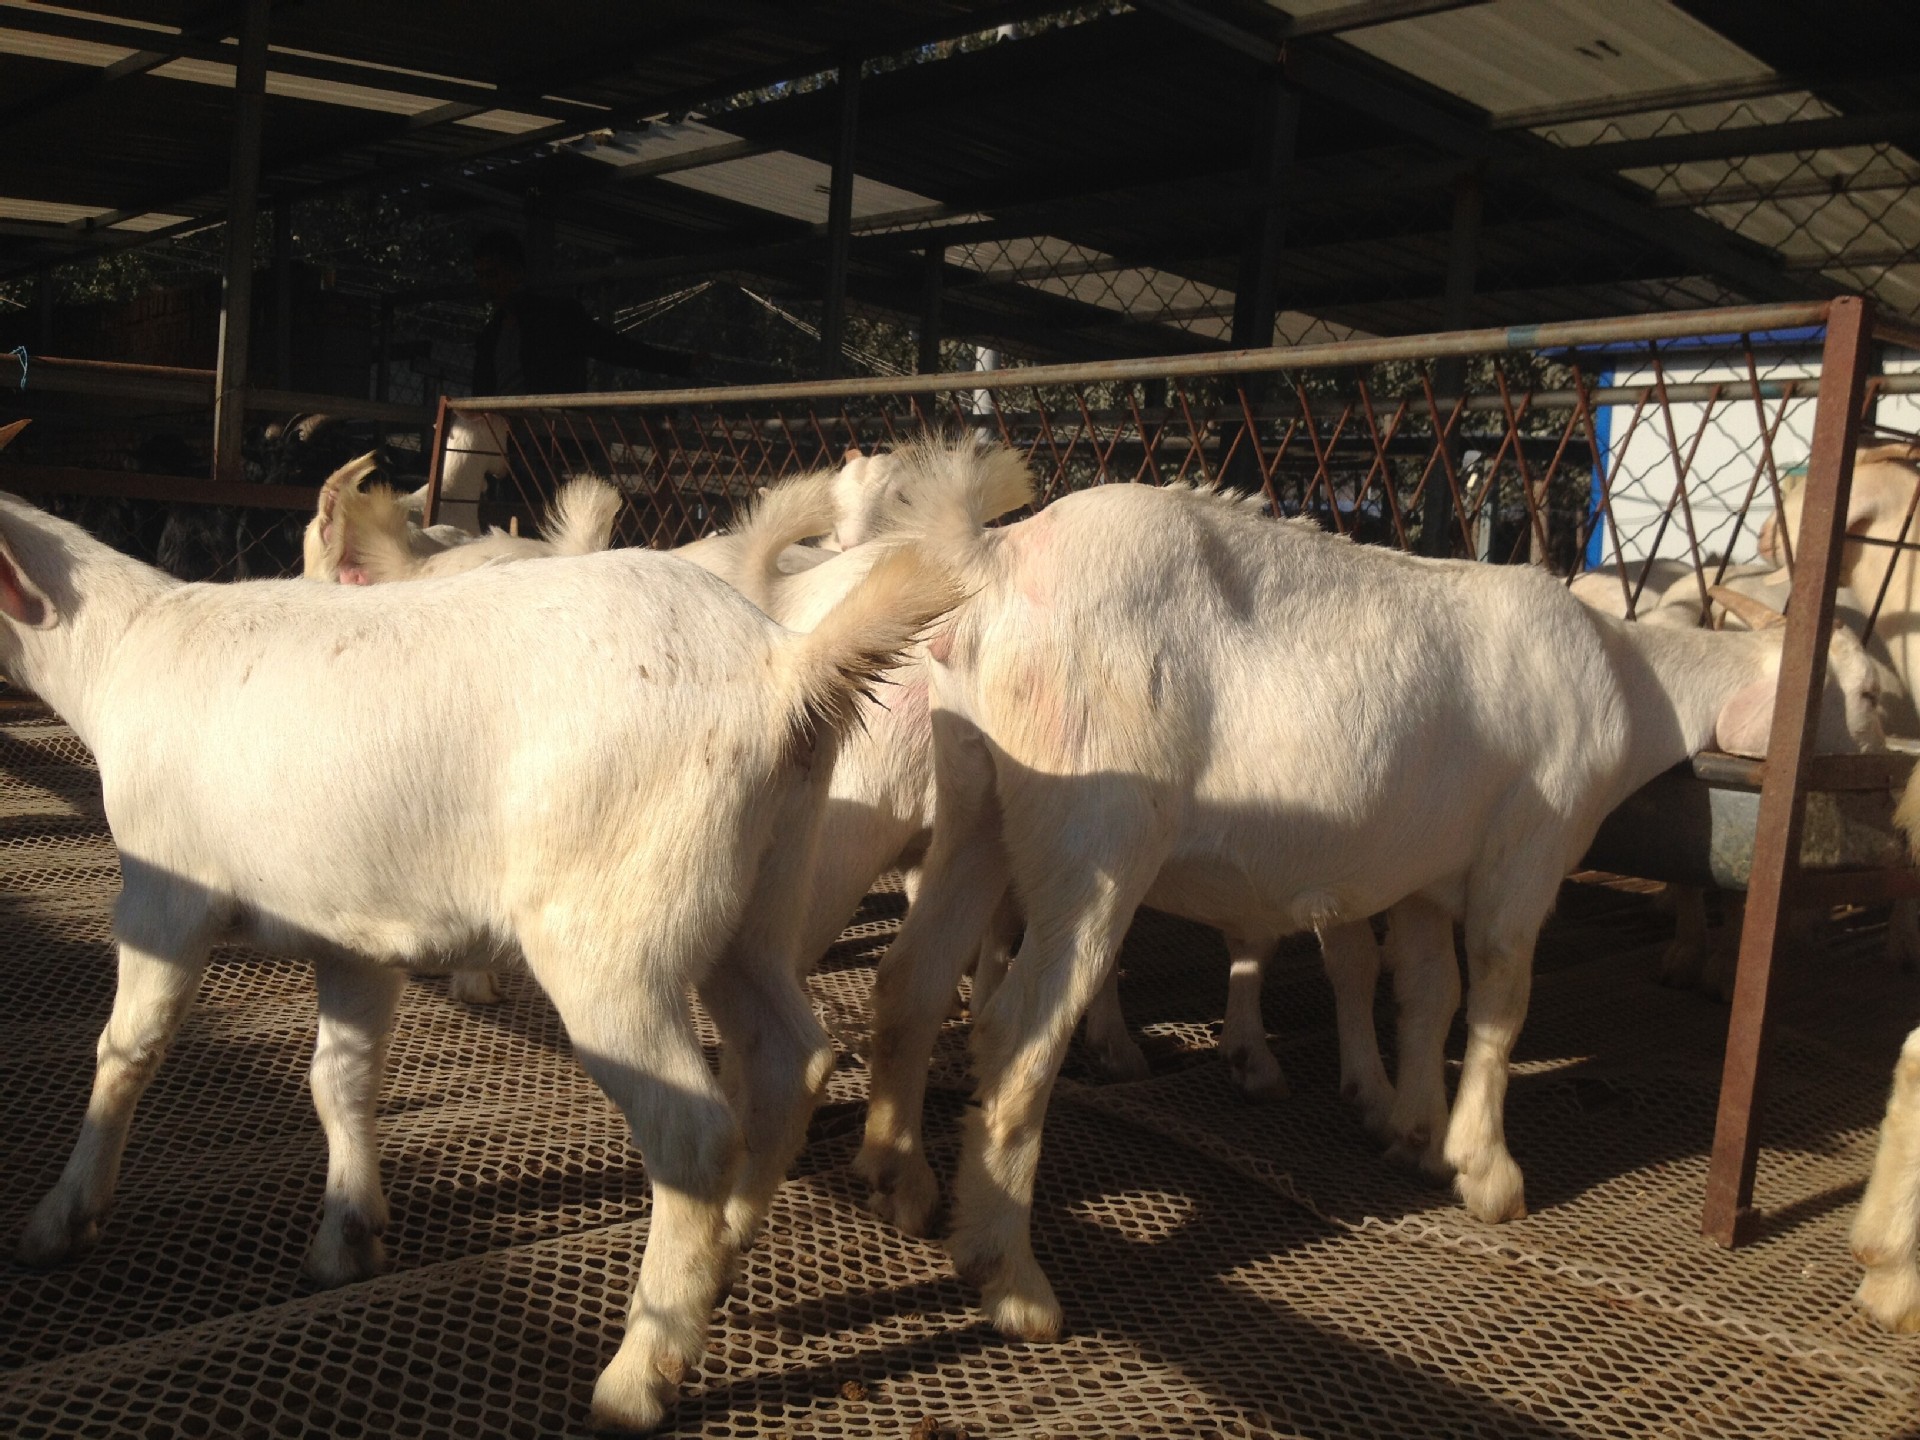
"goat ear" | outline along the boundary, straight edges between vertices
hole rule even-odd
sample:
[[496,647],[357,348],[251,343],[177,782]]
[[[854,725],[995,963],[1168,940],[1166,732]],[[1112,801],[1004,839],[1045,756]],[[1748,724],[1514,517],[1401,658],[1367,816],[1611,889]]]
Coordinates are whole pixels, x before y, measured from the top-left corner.
[[20,566],[15,553],[4,532],[0,532],[0,613],[19,624],[32,628],[45,628],[53,624],[57,617],[56,611],[43,590],[31,580]]
[[1736,692],[1723,706],[1715,721],[1714,740],[1716,748],[1728,754],[1763,760],[1767,753],[1775,694],[1775,682],[1771,679],[1762,679],[1751,683]]
[[23,418],[0,427],[0,449],[4,449],[30,422],[31,417]]

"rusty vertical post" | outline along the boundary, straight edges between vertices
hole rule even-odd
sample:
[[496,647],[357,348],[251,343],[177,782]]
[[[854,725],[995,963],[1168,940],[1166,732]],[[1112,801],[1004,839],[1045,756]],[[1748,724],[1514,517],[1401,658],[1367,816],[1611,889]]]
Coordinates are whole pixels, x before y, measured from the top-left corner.
[[269,10],[269,0],[247,0],[236,58],[233,141],[227,208],[225,266],[215,383],[214,443],[214,478],[231,482],[243,478],[242,446],[249,375],[254,251],[263,127]]
[[938,373],[942,369],[943,295],[944,291],[946,246],[934,245],[925,250],[917,363],[917,373]]
[[843,60],[839,72],[839,125],[833,160],[829,193],[825,294],[821,329],[822,373],[827,379],[841,375],[858,122],[858,110],[862,60],[856,55]]
[[[1452,331],[1470,327],[1477,275],[1484,195],[1482,176],[1476,171],[1459,176],[1454,183],[1448,266],[1442,304],[1442,329]],[[1422,554],[1444,558],[1452,553],[1451,487],[1437,482],[1445,477],[1437,473],[1429,476],[1422,514]],[[1465,385],[1465,362],[1456,356],[1441,359],[1434,367],[1434,386],[1439,397],[1459,397]],[[1485,503],[1496,506],[1493,518],[1497,520],[1498,492],[1489,496]],[[1452,451],[1457,458],[1462,449],[1455,441]]]
[[1780,952],[1798,871],[1808,763],[1813,753],[1856,440],[1872,334],[1871,303],[1858,296],[1830,303],[1809,467],[1760,803],[1702,1226],[1705,1236],[1729,1248],[1748,1238],[1756,1154],[1761,1071],[1771,969]]
[[450,408],[445,394],[439,397],[433,433],[432,451],[429,460],[429,471],[421,523],[423,528],[436,524],[441,484],[444,470]]

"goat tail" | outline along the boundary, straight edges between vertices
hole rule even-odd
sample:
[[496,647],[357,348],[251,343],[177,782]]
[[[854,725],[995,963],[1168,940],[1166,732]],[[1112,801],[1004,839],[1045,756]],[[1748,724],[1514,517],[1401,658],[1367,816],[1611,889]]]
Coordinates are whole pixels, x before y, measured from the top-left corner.
[[613,527],[623,503],[622,493],[612,485],[593,477],[575,477],[561,487],[549,507],[541,528],[543,537],[558,555],[584,555],[606,550],[611,543]]
[[929,547],[907,542],[878,545],[884,552],[811,632],[792,634],[781,643],[776,662],[783,675],[791,727],[797,743],[810,746],[822,733],[844,734],[857,723],[860,700],[874,698],[874,689],[886,672],[898,665],[922,634],[963,599],[967,590],[960,576]]
[[1893,818],[1896,825],[1906,836],[1910,852],[1916,865],[1920,865],[1920,767],[1912,773],[1898,801]]
[[744,542],[735,582],[740,591],[764,611],[772,613],[774,585],[779,575],[778,560],[788,547],[804,539],[832,532],[836,519],[833,485],[837,472],[827,471],[794,478],[771,488],[763,488],[745,521],[733,532]]
[[929,439],[915,442],[896,452],[897,468],[887,505],[877,524],[880,535],[920,540],[971,581],[983,580],[989,568],[992,547],[985,527],[992,521],[1036,501],[1035,480],[1023,456],[1004,443],[969,440],[954,444]]

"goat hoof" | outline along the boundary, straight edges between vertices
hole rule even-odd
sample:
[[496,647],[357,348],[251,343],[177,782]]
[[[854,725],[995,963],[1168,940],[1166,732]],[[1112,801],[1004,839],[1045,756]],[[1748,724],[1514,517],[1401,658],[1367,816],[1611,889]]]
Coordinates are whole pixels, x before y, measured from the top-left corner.
[[302,1271],[317,1287],[333,1288],[373,1278],[388,1272],[389,1262],[380,1232],[385,1223],[377,1226],[355,1212],[336,1219],[326,1217],[305,1258]]
[[1038,1342],[1055,1341],[1061,1332],[1063,1315],[1051,1285],[1030,1252],[1017,1256],[1008,1255],[988,1238],[957,1230],[946,1246],[959,1277],[982,1290],[981,1306],[997,1330],[1010,1337]]
[[1451,1186],[1456,1174],[1422,1127],[1416,1127],[1403,1134],[1397,1135],[1384,1151],[1385,1158],[1391,1164],[1430,1184],[1443,1188]]
[[45,1197],[33,1213],[23,1233],[16,1252],[21,1263],[33,1267],[49,1267],[80,1258],[95,1247],[99,1238],[99,1225],[96,1218],[85,1214],[56,1189]]
[[1476,1172],[1457,1171],[1454,1182],[1456,1190],[1469,1213],[1485,1223],[1497,1224],[1526,1217],[1522,1171],[1510,1156],[1503,1153],[1495,1156]]
[[1908,1263],[1869,1270],[1864,1276],[1855,1296],[1856,1301],[1882,1328],[1897,1333],[1920,1333],[1920,1271]]
[[1265,1046],[1236,1046],[1225,1051],[1223,1057],[1231,1079],[1247,1100],[1259,1102],[1282,1100],[1288,1097],[1290,1089],[1282,1068]]
[[661,1328],[642,1320],[631,1327],[617,1354],[596,1383],[591,1403],[590,1424],[597,1431],[648,1432],[661,1424],[677,1396],[681,1382],[700,1357],[699,1347],[672,1342]]
[[1121,1042],[1114,1042],[1093,1048],[1091,1058],[1095,1067],[1106,1080],[1116,1083],[1134,1082],[1150,1078],[1151,1071],[1144,1053],[1136,1043],[1129,1038]]
[[940,1197],[938,1182],[922,1157],[889,1150],[874,1152],[863,1150],[854,1163],[854,1169],[869,1185],[868,1209],[875,1215],[908,1235],[924,1237],[930,1234],[932,1218]]
[[486,970],[461,970],[453,972],[449,978],[449,995],[451,999],[470,1004],[489,1005],[501,1003],[505,998],[494,972]]

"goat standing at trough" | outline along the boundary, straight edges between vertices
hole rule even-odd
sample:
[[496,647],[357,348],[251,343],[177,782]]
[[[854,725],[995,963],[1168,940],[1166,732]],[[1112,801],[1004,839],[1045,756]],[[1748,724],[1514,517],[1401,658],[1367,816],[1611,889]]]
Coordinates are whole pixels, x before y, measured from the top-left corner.
[[[1025,910],[1026,934],[1005,981],[974,1022],[979,1108],[968,1116],[948,1248],[1001,1330],[1036,1339],[1057,1334],[1061,1310],[1030,1249],[1030,1205],[1046,1101],[1076,1018],[1102,984],[1136,906],[1143,903],[1242,934],[1281,934],[1353,922],[1403,901],[1465,924],[1469,981],[1467,1054],[1443,1149],[1470,1212],[1492,1222],[1524,1213],[1522,1178],[1501,1133],[1508,1056],[1525,1015],[1535,938],[1561,883],[1609,811],[1639,786],[1711,741],[1764,741],[1780,662],[1779,633],[1722,634],[1631,625],[1591,613],[1552,578],[1528,568],[1418,559],[1267,519],[1239,498],[1117,484],[1067,497],[1024,523],[952,540],[973,594],[929,645],[938,812],[920,895],[878,973],[868,1134],[858,1162],[881,1210],[908,1231],[924,1232],[938,1194],[920,1133],[928,1056],[959,971],[1010,880]],[[1836,632],[1822,725],[1870,740],[1878,727],[1859,644]],[[1454,961],[1430,944],[1403,966],[1437,971]],[[1404,1063],[1443,1070],[1440,1046]]]
[[[700,1362],[710,1310],[800,1142],[832,1054],[790,962],[791,938],[837,738],[866,688],[957,595],[953,576],[911,545],[895,546],[809,635],[792,636],[696,567],[645,550],[500,566],[395,590],[270,581],[225,586],[181,584],[7,495],[0,502],[0,666],[52,705],[95,754],[124,877],[115,913],[120,978],[81,1135],[61,1178],[32,1214],[19,1248],[28,1263],[56,1263],[89,1247],[109,1206],[134,1106],[195,997],[210,944],[226,934],[315,964],[321,1016],[311,1086],[331,1150],[324,1212],[307,1267],[324,1284],[379,1272],[386,1215],[372,1124],[386,1040],[406,966],[455,965],[516,945],[564,1019],[583,1065],[626,1115],[654,1186],[652,1217],[624,1341],[593,1393],[596,1422],[642,1428],[658,1423],[685,1370]],[[690,1021],[687,990],[697,989],[724,1038],[723,1087],[710,1074]]]

